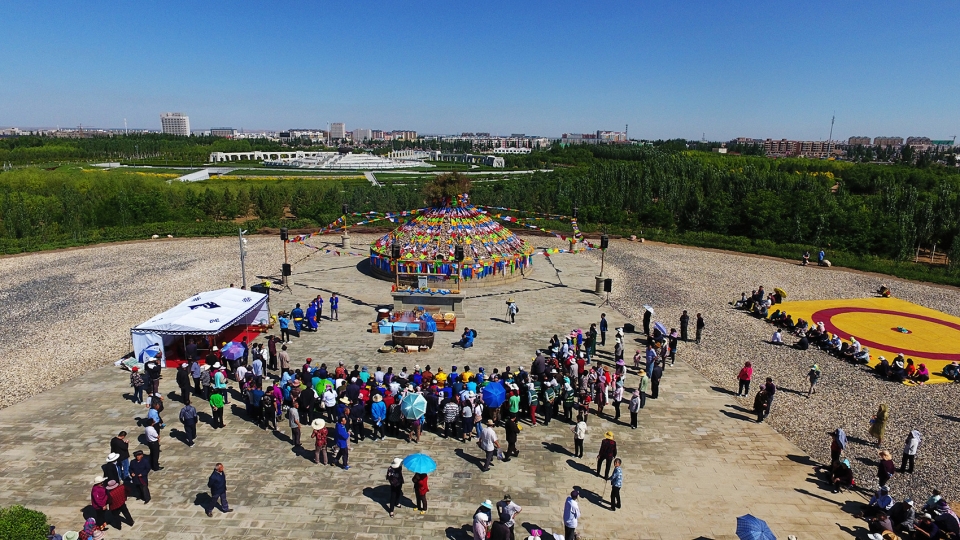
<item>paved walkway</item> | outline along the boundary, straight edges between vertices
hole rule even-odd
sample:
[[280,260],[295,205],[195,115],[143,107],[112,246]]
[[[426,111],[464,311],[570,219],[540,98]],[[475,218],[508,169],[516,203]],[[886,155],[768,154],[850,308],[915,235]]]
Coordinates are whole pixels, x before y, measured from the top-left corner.
[[[534,526],[562,534],[561,514],[564,498],[574,484],[583,487],[581,531],[585,538],[734,539],[735,517],[749,512],[767,521],[779,538],[795,533],[801,540],[845,537],[860,525],[840,508],[848,509],[861,499],[855,495],[832,495],[811,478],[811,460],[768,426],[755,424],[730,395],[716,389],[682,361],[666,370],[659,400],[648,400],[637,431],[606,419],[591,418],[585,459],[572,458],[572,436],[566,423],[524,429],[520,437],[520,457],[482,474],[478,468],[481,453],[473,443],[462,444],[425,433],[419,446],[393,439],[376,443],[365,441],[351,449],[351,471],[319,466],[292,452],[287,428],[272,434],[249,425],[235,399],[222,431],[201,423],[197,445],[190,449],[176,439],[178,402],[168,399],[161,465],[166,469],[151,475],[153,500],[148,506],[133,500],[130,506],[137,525],[109,533],[108,538],[143,538],[177,540],[219,538],[467,538],[473,512],[484,498],[496,501],[506,492],[522,507],[517,530]],[[323,321],[319,332],[298,339],[289,347],[298,367],[308,355],[318,362],[392,366],[483,366],[528,365],[535,349],[553,336],[599,320],[598,298],[590,292],[597,269],[587,258],[565,255],[552,257],[560,273],[538,256],[536,272],[522,282],[497,289],[469,290],[464,324],[480,330],[476,347],[466,352],[448,347],[460,334],[440,333],[434,350],[420,354],[377,354],[385,337],[368,332],[378,306],[389,303],[389,285],[356,271],[361,258],[315,255],[297,266],[292,291],[272,296],[274,311],[336,290],[342,296],[340,322]],[[81,509],[88,505],[90,485],[108,451],[109,439],[123,428],[136,438],[141,432],[136,422],[146,411],[128,400],[128,375],[113,367],[90,373],[22,403],[0,411],[0,506],[18,503],[46,512],[61,531],[79,528]],[[385,468],[392,459],[418,450],[434,456],[440,467],[430,476],[429,513],[420,517],[408,498],[394,520],[386,512]],[[603,431],[615,432],[624,466],[623,511],[613,513],[599,499],[610,490],[591,470]],[[217,461],[225,464],[233,515],[207,518],[199,504],[206,499],[206,478]],[[505,298],[515,296],[521,311],[515,326],[504,323]],[[166,394],[174,389],[172,373],[160,387]],[[613,327],[623,319],[607,307]],[[209,420],[208,407],[199,407],[202,420]],[[409,473],[405,497],[413,496]],[[631,372],[627,385],[636,386],[636,376]]]

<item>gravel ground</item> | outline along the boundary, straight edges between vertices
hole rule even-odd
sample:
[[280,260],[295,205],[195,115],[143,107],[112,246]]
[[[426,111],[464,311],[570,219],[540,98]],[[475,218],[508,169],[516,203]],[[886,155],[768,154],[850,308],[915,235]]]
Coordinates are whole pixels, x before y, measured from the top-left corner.
[[[847,452],[861,486],[873,488],[877,449],[868,434],[869,420],[880,402],[888,403],[891,416],[884,445],[898,461],[907,432],[917,428],[923,435],[915,474],[896,475],[890,483],[894,496],[923,500],[935,486],[952,500],[958,500],[960,488],[947,480],[960,474],[956,450],[960,445],[960,406],[955,385],[906,386],[880,381],[862,369],[816,351],[799,351],[767,344],[772,327],[730,307],[727,303],[763,283],[766,289],[783,286],[794,300],[865,297],[884,280],[898,297],[960,317],[960,294],[956,290],[871,275],[799,265],[770,259],[645,243],[614,241],[606,257],[606,274],[614,279],[613,305],[639,326],[642,304],[651,304],[668,327],[677,326],[681,310],[704,313],[707,325],[703,344],[682,344],[677,357],[692,364],[718,385],[718,391],[736,392],[736,375],[745,360],[753,361],[756,382],[770,375],[780,388],[768,423],[820,462],[829,460],[829,431],[843,426],[851,440]],[[128,329],[196,292],[241,283],[235,238],[147,241],[1,258],[0,278],[6,285],[0,293],[5,308],[0,314],[0,373],[0,407],[8,406],[56,386],[76,374],[108,365],[130,349]],[[246,278],[277,273],[283,258],[282,245],[273,236],[249,238]],[[816,395],[809,399],[797,392],[806,388],[806,371],[814,361],[824,370]],[[750,418],[753,397],[721,413]],[[310,251],[305,248],[292,248],[289,260],[294,263]],[[357,247],[377,235],[353,235]],[[540,246],[550,239],[532,238]]]
[[[771,376],[779,388],[768,423],[821,463],[829,463],[829,431],[842,426],[850,440],[845,455],[853,465],[859,487],[876,489],[877,446],[868,432],[870,419],[882,401],[888,404],[890,416],[882,449],[890,451],[898,468],[905,438],[911,429],[918,429],[923,437],[913,474],[897,474],[889,484],[894,497],[926,500],[932,488],[939,488],[951,501],[960,497],[960,485],[948,480],[960,474],[956,450],[960,445],[960,405],[957,385],[942,384],[911,387],[879,380],[861,366],[854,366],[816,350],[801,351],[767,344],[774,327],[727,305],[744,291],[748,293],[761,284],[768,290],[782,286],[793,300],[803,300],[869,297],[882,281],[892,288],[897,297],[954,315],[960,315],[960,292],[954,289],[898,280],[893,278],[796,264],[779,260],[657,244],[616,241],[606,255],[606,266],[615,283],[611,303],[641,328],[642,304],[654,305],[657,317],[669,327],[678,327],[683,308],[691,315],[691,337],[696,313],[703,312],[707,324],[702,345],[680,343],[678,358],[691,363],[718,386],[717,390],[734,394],[737,389],[736,376],[745,361],[754,363],[754,382],[749,399],[739,398],[739,406],[720,412],[753,421],[752,404],[757,382]],[[814,362],[824,371],[816,395],[806,398],[806,373]]]

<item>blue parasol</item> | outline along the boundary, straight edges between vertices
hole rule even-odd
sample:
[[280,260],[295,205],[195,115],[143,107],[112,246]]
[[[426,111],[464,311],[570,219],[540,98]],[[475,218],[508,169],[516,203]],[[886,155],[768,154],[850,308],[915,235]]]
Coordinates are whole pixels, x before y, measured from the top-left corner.
[[774,535],[765,522],[749,514],[737,518],[737,523],[736,534],[740,540],[776,540]]
[[156,355],[161,354],[161,352],[158,345],[152,345],[142,350],[139,356],[139,362],[145,363],[155,359]]
[[229,360],[237,360],[243,357],[244,347],[240,343],[232,341],[224,346],[223,347],[220,352],[222,358]]
[[486,385],[482,390],[483,401],[487,406],[497,408],[495,407],[500,407],[506,398],[506,392],[503,386],[500,382],[492,382]]
[[654,328],[660,331],[663,335],[667,335],[667,329],[663,323],[661,322],[657,322],[654,324]]
[[436,462],[426,454],[416,453],[417,454],[412,454],[403,459],[403,465],[410,471],[414,473],[429,474],[436,470],[437,466]]
[[423,417],[427,407],[427,403],[425,399],[422,395],[414,393],[415,394],[409,394],[403,398],[400,404],[403,416],[408,419],[415,419]]

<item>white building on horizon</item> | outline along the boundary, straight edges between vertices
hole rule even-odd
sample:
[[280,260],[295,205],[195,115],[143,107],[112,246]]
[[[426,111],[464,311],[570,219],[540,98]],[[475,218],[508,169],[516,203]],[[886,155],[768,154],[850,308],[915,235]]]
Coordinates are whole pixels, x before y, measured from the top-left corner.
[[191,133],[190,128],[189,117],[183,113],[175,112],[168,112],[160,115],[162,133],[180,136],[190,136]]
[[360,142],[372,140],[373,138],[372,130],[368,129],[359,129],[359,128],[352,131],[352,140],[355,142]]
[[333,140],[342,139],[346,139],[346,132],[344,123],[335,122],[330,124],[330,138]]

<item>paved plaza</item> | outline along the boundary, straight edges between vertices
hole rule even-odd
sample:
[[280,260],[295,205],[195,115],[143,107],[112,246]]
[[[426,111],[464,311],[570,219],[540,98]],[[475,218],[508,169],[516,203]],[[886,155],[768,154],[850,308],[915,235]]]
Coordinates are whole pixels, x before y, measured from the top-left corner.
[[[379,442],[364,441],[350,449],[351,470],[313,465],[311,455],[293,453],[285,421],[278,432],[262,431],[247,421],[237,393],[232,396],[224,430],[211,430],[208,405],[197,406],[202,415],[197,444],[192,449],[176,439],[180,432],[172,371],[160,387],[168,395],[161,465],[166,469],[150,475],[153,501],[129,503],[136,525],[108,531],[107,538],[142,538],[176,540],[219,538],[314,538],[359,539],[471,538],[472,515],[484,498],[496,501],[508,492],[523,509],[517,520],[517,538],[526,537],[531,527],[562,533],[562,506],[572,486],[582,486],[580,534],[586,539],[626,538],[657,539],[733,539],[737,516],[749,513],[766,520],[780,539],[794,533],[800,540],[842,538],[864,529],[848,512],[863,500],[858,493],[830,494],[812,476],[812,460],[770,427],[750,421],[753,416],[729,394],[711,384],[683,361],[684,350],[697,345],[682,343],[676,366],[667,366],[658,400],[648,400],[637,429],[592,415],[583,459],[573,459],[570,426],[558,421],[534,428],[525,425],[519,439],[520,456],[485,473],[478,470],[482,453],[474,443],[461,444],[426,432],[418,445],[392,438]],[[418,354],[377,353],[387,337],[369,332],[378,307],[391,305],[390,284],[362,274],[363,258],[316,255],[296,265],[291,290],[271,295],[273,312],[336,291],[342,296],[339,322],[323,320],[318,333],[304,333],[289,346],[295,368],[308,356],[319,362],[375,367],[452,366],[529,366],[536,348],[574,328],[588,328],[604,310],[615,327],[624,319],[592,292],[597,266],[589,256],[557,255],[552,258],[558,272],[538,254],[535,272],[523,281],[496,288],[467,289],[466,314],[455,333],[438,333],[434,350]],[[136,423],[147,411],[129,400],[128,373],[109,366],[86,374],[0,412],[0,506],[20,504],[46,512],[60,531],[77,530],[90,500],[90,486],[108,452],[110,438],[123,428],[132,434],[131,452],[143,430]],[[392,520],[385,509],[389,493],[383,473],[392,459],[420,451],[435,457],[439,469],[430,475],[429,512],[423,517],[413,507],[413,488],[407,471],[403,507]],[[609,486],[592,473],[603,432],[614,431],[624,466],[623,509],[613,513],[601,498],[609,495]],[[215,462],[224,462],[232,514],[207,517],[201,505],[208,499],[206,482]],[[465,325],[479,329],[475,348],[465,351],[449,347]],[[505,324],[505,300],[512,295],[521,309],[515,325]],[[599,360],[610,363],[614,343],[610,334]],[[631,369],[626,385],[636,387],[637,377]],[[637,335],[627,334],[629,352]],[[303,443],[312,450],[307,427]],[[171,306],[183,299],[169,298]]]

